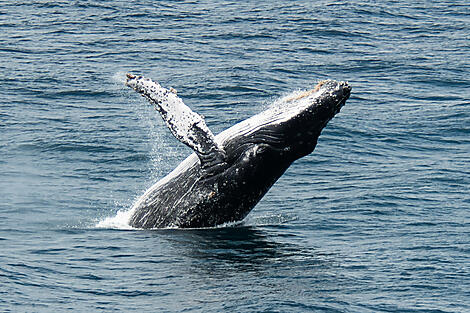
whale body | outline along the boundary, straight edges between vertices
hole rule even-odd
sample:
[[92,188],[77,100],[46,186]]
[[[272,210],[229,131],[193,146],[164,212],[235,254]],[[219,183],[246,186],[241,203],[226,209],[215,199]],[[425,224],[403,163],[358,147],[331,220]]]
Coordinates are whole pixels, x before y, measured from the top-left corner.
[[216,136],[213,135],[202,117],[186,106],[173,89],[168,90],[147,78],[128,74],[126,84],[148,99],[160,113],[166,124],[176,138],[193,149],[194,153],[189,156],[170,173],[151,187],[136,201],[131,210],[129,225],[138,228],[189,228],[210,227],[243,220],[269,189],[294,161],[313,152],[322,130],[339,111],[349,97],[352,88],[347,83],[330,80],[321,81],[314,89],[298,93],[278,100],[276,104],[264,111],[225,130]]

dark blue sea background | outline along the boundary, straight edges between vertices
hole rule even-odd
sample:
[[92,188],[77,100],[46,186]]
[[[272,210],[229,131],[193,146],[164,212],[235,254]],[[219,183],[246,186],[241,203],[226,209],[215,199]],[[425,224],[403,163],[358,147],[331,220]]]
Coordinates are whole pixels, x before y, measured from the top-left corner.
[[[468,1],[145,1],[5,1],[0,1],[0,312],[437,312],[470,312],[470,5]],[[127,72],[142,74],[175,89],[188,106],[203,116],[215,134],[269,107],[278,98],[299,89],[307,89],[326,78],[349,81],[353,89],[345,108],[325,127],[314,153],[295,162],[241,224],[201,230],[132,230],[106,221],[129,208],[145,190],[177,166],[191,151],[173,137],[151,105],[123,84]]]

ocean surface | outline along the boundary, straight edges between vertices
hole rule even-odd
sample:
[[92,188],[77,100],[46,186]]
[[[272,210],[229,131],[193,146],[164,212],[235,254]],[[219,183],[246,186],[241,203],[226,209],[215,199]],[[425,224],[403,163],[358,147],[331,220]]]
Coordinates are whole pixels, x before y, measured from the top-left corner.
[[[0,1],[0,312],[425,312],[470,312],[470,5],[468,1],[148,1],[5,1]],[[307,89],[326,78],[349,81],[353,89],[345,108],[325,127],[314,153],[295,162],[241,224],[201,230],[132,230],[118,217],[148,188],[180,163],[192,151],[174,138],[150,104],[123,84],[127,72],[142,74],[175,89],[188,106],[203,116],[215,134],[269,107],[278,98],[300,89]]]

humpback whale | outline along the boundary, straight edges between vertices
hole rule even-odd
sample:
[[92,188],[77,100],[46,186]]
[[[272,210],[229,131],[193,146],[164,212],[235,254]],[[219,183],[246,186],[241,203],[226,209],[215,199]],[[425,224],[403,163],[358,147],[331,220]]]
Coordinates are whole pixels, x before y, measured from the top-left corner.
[[174,136],[194,151],[170,173],[152,186],[134,203],[130,213],[129,225],[136,228],[189,228],[212,227],[226,223],[241,221],[253,208],[277,180],[294,161],[313,152],[321,132],[328,122],[338,113],[349,97],[351,89],[348,83],[329,80],[322,81],[313,89],[282,98],[266,110],[227,129],[215,136],[207,126],[202,116],[194,112],[180,99],[173,88],[167,89],[145,77],[127,74],[126,85],[135,90],[153,104]]

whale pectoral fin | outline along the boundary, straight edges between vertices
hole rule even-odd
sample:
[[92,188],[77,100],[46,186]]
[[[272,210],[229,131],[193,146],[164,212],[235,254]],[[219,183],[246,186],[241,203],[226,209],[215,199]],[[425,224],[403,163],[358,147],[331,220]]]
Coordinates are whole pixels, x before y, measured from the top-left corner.
[[208,172],[213,172],[225,164],[225,153],[221,147],[215,142],[215,138],[213,134],[207,126],[202,116],[194,112],[187,106],[183,103],[182,99],[177,96],[174,89],[167,90],[157,83],[147,78],[127,74],[127,78],[126,85],[132,88],[146,98],[150,103],[154,104],[155,108],[161,115],[166,124],[176,138],[194,150],[201,162],[201,167]]

